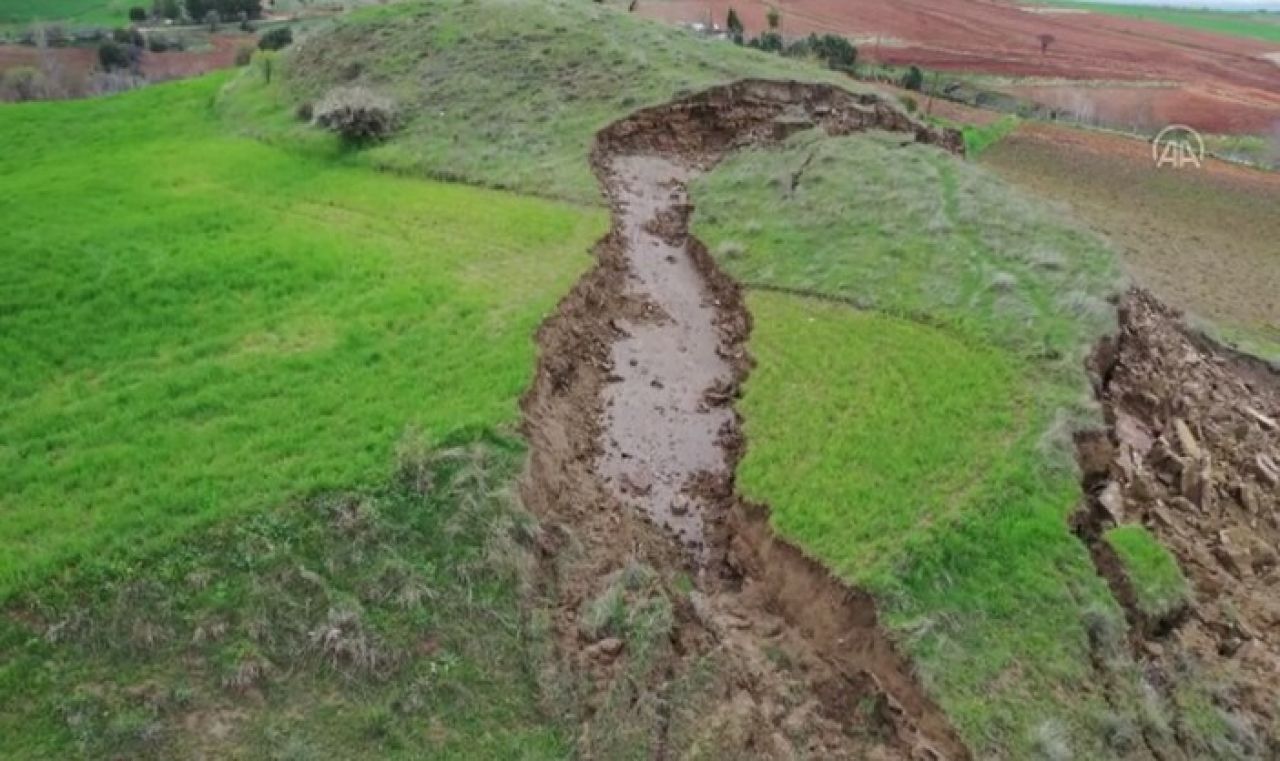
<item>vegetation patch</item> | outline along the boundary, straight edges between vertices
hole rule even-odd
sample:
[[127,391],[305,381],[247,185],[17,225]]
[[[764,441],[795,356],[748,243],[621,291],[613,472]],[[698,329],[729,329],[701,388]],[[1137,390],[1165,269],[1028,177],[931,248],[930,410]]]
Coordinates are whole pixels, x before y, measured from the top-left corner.
[[228,122],[278,142],[330,147],[335,143],[292,117],[296,109],[318,102],[335,87],[365,86],[395,100],[405,120],[395,138],[361,152],[359,160],[380,168],[470,182],[599,204],[599,191],[586,159],[595,131],[638,108],[745,77],[838,81],[851,86],[849,78],[807,63],[699,37],[680,30],[649,22],[607,5],[561,0],[529,4],[510,0],[440,0],[432,3],[410,2],[364,9],[341,18],[334,29],[294,45],[283,62],[283,76],[271,82],[252,73],[236,82],[220,103]]
[[1115,552],[1133,592],[1140,612],[1154,622],[1163,620],[1181,610],[1188,603],[1190,590],[1176,560],[1149,531],[1140,525],[1129,524],[1115,527],[1105,532],[1104,539]]
[[194,533],[126,568],[76,570],[10,601],[0,618],[0,728],[7,758],[423,758],[565,758],[568,737],[539,713],[536,670],[529,660],[529,637],[518,607],[519,572],[533,527],[511,508],[505,488],[520,466],[523,449],[511,440],[489,437],[436,449],[412,436],[402,442],[394,476],[374,486],[326,492]]
[[1018,116],[1008,115],[988,125],[965,125],[962,129],[967,155],[971,158],[977,157],[987,149],[1014,131],[1020,123]]
[[0,385],[0,545],[0,598],[71,563],[113,563],[115,549],[154,549],[209,520],[269,507],[292,496],[376,481],[405,425],[416,425],[430,437],[510,423],[532,372],[534,328],[589,260],[584,252],[603,228],[603,215],[564,205],[474,189],[398,179],[226,135],[208,105],[225,78],[214,76],[94,101],[16,105],[0,109],[0,126],[9,148],[0,159],[5,185],[0,243],[9,270],[0,288],[0,344],[8,366]]

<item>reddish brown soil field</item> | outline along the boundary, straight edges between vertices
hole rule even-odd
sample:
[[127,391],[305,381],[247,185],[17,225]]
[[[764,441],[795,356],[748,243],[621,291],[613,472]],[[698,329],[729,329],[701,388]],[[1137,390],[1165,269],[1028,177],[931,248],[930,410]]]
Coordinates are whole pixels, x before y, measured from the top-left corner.
[[[713,21],[723,25],[729,6],[736,7],[750,34],[763,29],[768,8],[775,5],[781,13],[785,36],[830,31],[857,38],[863,57],[891,64],[916,64],[930,68],[1019,76],[1033,76],[1088,80],[1172,82],[1176,85],[1151,105],[1152,116],[1185,123],[1205,131],[1225,133],[1263,132],[1280,122],[1280,66],[1262,56],[1277,52],[1277,46],[1262,41],[1227,37],[1145,21],[1087,13],[1037,13],[1009,4],[987,0],[779,0],[672,0],[668,2],[641,2],[639,12],[670,21]],[[1038,37],[1046,33],[1055,37],[1046,54],[1041,53]]]
[[[251,45],[254,38],[244,35],[213,35],[211,39],[211,48],[198,51],[168,51],[160,53],[144,52],[141,65],[142,73],[151,80],[158,81],[198,75],[217,69],[233,66],[236,50],[242,45]],[[50,49],[56,59],[73,78],[84,80],[98,65],[97,48],[89,46],[76,46]],[[39,67],[39,52],[35,47],[24,45],[0,45],[0,71],[21,66]]]
[[980,161],[1016,185],[1070,206],[1072,214],[1112,240],[1132,276],[1168,301],[1225,327],[1243,330],[1270,343],[1280,342],[1280,219],[1280,173],[1252,169],[1211,159],[1202,168],[1156,169],[1147,141],[1048,124],[1027,123],[983,153]]

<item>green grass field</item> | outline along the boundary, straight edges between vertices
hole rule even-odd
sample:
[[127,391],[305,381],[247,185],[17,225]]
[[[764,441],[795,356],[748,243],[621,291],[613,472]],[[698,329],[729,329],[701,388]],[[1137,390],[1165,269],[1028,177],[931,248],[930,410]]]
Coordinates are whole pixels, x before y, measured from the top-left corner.
[[436,435],[509,423],[532,370],[532,330],[588,260],[584,252],[601,229],[603,214],[476,189],[399,180],[222,134],[207,105],[226,78],[220,76],[101,101],[5,107],[0,116],[10,149],[0,160],[6,187],[1,245],[10,275],[0,287],[0,338],[7,361],[0,421],[0,544],[0,594],[67,564],[121,548],[155,546],[202,522],[275,504],[289,496],[374,479],[384,474],[395,439],[411,424]]
[[601,5],[564,0],[542,2],[441,0],[429,4],[409,3],[363,9],[343,18],[336,30],[304,45],[285,63],[284,74],[268,85],[262,77],[241,80],[221,103],[229,125],[289,146],[326,140],[291,116],[295,105],[313,101],[338,84],[362,83],[396,98],[406,119],[403,130],[390,141],[363,153],[361,160],[379,168],[475,183],[597,204],[601,197],[585,158],[597,129],[638,108],[727,81],[750,76],[852,82],[847,78],[805,63],[711,41]]
[[151,7],[149,3],[126,0],[0,0],[0,25],[29,23],[34,21],[67,23],[73,26],[118,25],[126,22],[129,8],[133,6]]
[[[512,425],[533,368],[533,329],[589,261],[585,251],[603,229],[603,213],[546,201],[378,175],[334,155],[302,156],[224,133],[210,103],[227,77],[218,75],[106,99],[3,107],[0,122],[6,141],[1,247],[9,275],[0,287],[0,344],[8,364],[0,392],[0,591],[7,613],[0,620],[0,713],[7,757],[174,757],[209,746],[228,756],[274,751],[292,758],[319,757],[335,748],[414,757],[425,743],[444,757],[563,757],[561,740],[539,717],[511,579],[486,561],[491,530],[509,511],[495,496],[519,464],[520,447],[508,441],[479,451],[484,477],[427,499],[389,483],[398,445],[411,430],[424,451],[443,440],[465,442]],[[372,675],[316,644],[312,633],[335,615],[343,632],[388,659]],[[268,698],[251,711],[237,695],[241,678]],[[460,468],[447,458],[432,466],[446,475]],[[349,519],[341,505],[366,503]],[[347,535],[352,519],[368,534]]]
[[1103,2],[1076,2],[1054,0],[1048,4],[1060,7],[1081,9],[1123,17],[1147,20],[1230,36],[1247,37],[1272,42],[1280,42],[1280,13],[1270,12],[1242,12],[1200,9],[1134,5]]
[[[1066,521],[1080,498],[1066,432],[1090,418],[1082,369],[1083,349],[1111,324],[1105,298],[1119,280],[1111,256],[1098,240],[1058,219],[1053,211],[1013,195],[984,171],[929,148],[899,145],[892,137],[823,138],[800,134],[778,149],[742,151],[693,186],[694,227],[731,274],[755,289],[748,302],[756,322],[750,348],[757,362],[741,403],[748,445],[738,483],[748,497],[772,505],[774,525],[845,578],[873,591],[928,687],[980,757],[1039,758],[1046,725],[1091,759],[1123,755],[1099,740],[1113,719],[1135,729],[1143,723],[1136,701],[1109,707],[1090,661],[1090,629],[1124,630],[1122,615]],[[1136,678],[1120,657],[1115,674],[1136,691]],[[793,191],[788,178],[808,163]]]

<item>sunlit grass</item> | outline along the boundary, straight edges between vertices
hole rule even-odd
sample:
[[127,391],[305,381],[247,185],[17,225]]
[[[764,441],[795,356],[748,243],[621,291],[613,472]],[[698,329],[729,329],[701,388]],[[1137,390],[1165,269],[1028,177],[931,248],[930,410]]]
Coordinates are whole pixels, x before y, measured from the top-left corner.
[[224,135],[207,107],[224,78],[217,76],[104,100],[5,107],[0,114],[7,149],[0,158],[0,245],[6,276],[0,284],[0,346],[7,365],[0,389],[0,593],[71,563],[114,557],[113,550],[152,548],[202,522],[276,504],[290,495],[371,481],[384,475],[394,441],[411,424],[433,436],[512,423],[534,361],[533,330],[587,262],[586,250],[603,225],[602,213],[480,190],[390,178]]
[[1103,537],[1116,553],[1135,596],[1139,609],[1154,620],[1161,619],[1185,605],[1190,591],[1187,582],[1174,558],[1144,526],[1131,524],[1112,528]]

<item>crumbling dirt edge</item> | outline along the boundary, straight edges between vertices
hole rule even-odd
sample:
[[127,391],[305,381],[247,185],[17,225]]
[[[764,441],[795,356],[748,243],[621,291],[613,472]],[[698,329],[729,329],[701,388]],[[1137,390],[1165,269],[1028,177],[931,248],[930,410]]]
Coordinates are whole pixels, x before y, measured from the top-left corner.
[[[1176,704],[1180,679],[1216,683],[1212,697],[1219,709],[1245,720],[1257,735],[1247,739],[1254,754],[1280,754],[1272,683],[1280,660],[1280,646],[1266,632],[1280,623],[1280,607],[1267,604],[1280,578],[1275,542],[1280,533],[1277,417],[1280,410],[1280,373],[1271,364],[1218,343],[1145,290],[1133,288],[1118,299],[1118,332],[1098,340],[1086,363],[1095,397],[1102,407],[1104,427],[1078,432],[1075,443],[1084,500],[1069,521],[1126,616],[1128,648],[1147,680],[1173,710],[1173,739],[1143,733],[1151,755],[1158,759],[1195,757],[1197,739],[1188,737]],[[1110,526],[1144,525],[1176,559],[1191,588],[1186,605],[1156,617],[1142,610],[1121,560],[1102,535]]]

